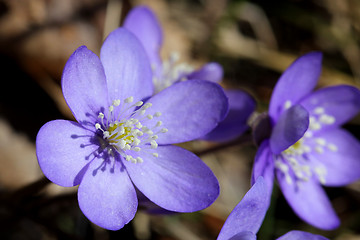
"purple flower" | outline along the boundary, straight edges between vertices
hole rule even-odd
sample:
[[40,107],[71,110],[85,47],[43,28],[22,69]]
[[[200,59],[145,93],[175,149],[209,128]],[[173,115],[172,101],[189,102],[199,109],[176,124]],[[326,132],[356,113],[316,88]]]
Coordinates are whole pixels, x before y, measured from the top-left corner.
[[360,109],[360,92],[356,88],[343,85],[325,88],[312,92],[321,73],[321,63],[322,57],[321,53],[314,52],[305,55],[296,60],[281,76],[273,92],[269,108],[270,125],[272,129],[269,137],[262,142],[256,156],[253,171],[253,180],[262,175],[265,179],[271,192],[273,180],[275,174],[281,189],[289,204],[300,218],[316,227],[327,230],[333,229],[339,226],[339,220],[325,192],[321,186],[342,186],[358,180],[360,176],[360,144],[351,134],[340,128],[341,125],[356,115]]
[[[177,82],[188,80],[205,80],[218,83],[223,77],[223,68],[217,63],[213,62],[206,64],[201,68],[196,70],[188,64],[184,63],[178,64],[179,56],[173,53],[167,61],[161,61],[160,52],[163,42],[163,34],[161,26],[153,12],[148,7],[142,6],[133,8],[124,21],[124,27],[134,33],[142,43],[146,51],[151,63],[153,72],[153,80],[155,92],[159,92]],[[216,141],[220,142],[233,140],[245,132],[248,128],[247,121],[251,113],[253,113],[256,105],[254,99],[248,94],[239,90],[227,90],[226,94],[229,100],[229,114],[212,132],[207,135],[202,137],[203,140]]]
[[206,208],[216,199],[219,193],[219,188],[217,180],[211,171],[198,157],[184,149],[170,144],[193,140],[212,130],[227,112],[227,101],[222,89],[214,83],[203,81],[192,81],[177,83],[149,99],[153,92],[152,73],[148,59],[142,46],[135,36],[125,29],[119,28],[110,34],[101,48],[100,59],[84,46],[77,49],[68,60],[62,76],[62,88],[65,99],[77,121],[57,120],[49,122],[40,129],[36,141],[38,161],[43,172],[52,182],[65,187],[71,187],[79,184],[78,193],[79,206],[88,219],[101,227],[112,230],[120,229],[134,217],[139,203],[134,186],[153,202],[165,209],[178,212],[191,212]]
[[[268,194],[267,185],[262,176],[260,176],[252,187],[238,204],[233,210],[230,214],[221,230],[221,231],[217,239],[220,240],[256,240],[256,234],[261,226],[267,210],[267,206],[264,201]],[[304,240],[302,239],[311,240],[326,240],[328,239],[322,236],[300,231],[291,231],[277,239],[280,240]]]

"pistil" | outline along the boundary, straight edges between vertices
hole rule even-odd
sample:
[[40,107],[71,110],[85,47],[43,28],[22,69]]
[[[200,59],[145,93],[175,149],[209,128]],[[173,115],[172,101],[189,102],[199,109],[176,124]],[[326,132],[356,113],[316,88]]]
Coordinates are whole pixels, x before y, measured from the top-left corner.
[[[133,157],[135,153],[143,152],[146,154],[150,154],[154,157],[159,157],[158,153],[153,152],[158,146],[157,140],[158,138],[158,134],[162,134],[168,131],[166,128],[160,128],[162,125],[162,120],[155,120],[161,116],[161,112],[157,112],[153,115],[146,115],[146,110],[152,106],[152,104],[139,101],[133,104],[133,97],[128,97],[123,102],[121,106],[121,100],[114,100],[111,106],[109,106],[107,115],[101,112],[98,114],[99,122],[95,124],[95,129],[101,132],[103,140],[107,142],[106,148],[109,154],[113,154],[113,150],[121,155],[126,161],[130,161],[134,163],[142,163],[143,159],[139,156]],[[130,114],[126,115],[127,111],[137,108],[139,109],[131,112]],[[115,118],[115,109],[119,107],[118,114]],[[151,127],[147,127],[150,125],[154,125]],[[150,153],[146,151],[151,151]]]

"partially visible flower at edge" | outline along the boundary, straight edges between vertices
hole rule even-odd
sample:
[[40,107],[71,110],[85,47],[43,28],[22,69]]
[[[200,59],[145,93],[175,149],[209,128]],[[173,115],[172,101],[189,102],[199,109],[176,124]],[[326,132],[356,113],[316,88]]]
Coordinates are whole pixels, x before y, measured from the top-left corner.
[[342,85],[323,88],[312,93],[321,72],[322,53],[312,52],[299,58],[283,73],[275,87],[270,103],[269,110],[270,131],[259,126],[258,132],[270,132],[270,136],[262,141],[255,158],[252,177],[253,182],[258,176],[264,176],[269,189],[268,200],[269,202],[273,184],[274,173],[285,197],[289,204],[298,216],[308,223],[320,229],[330,230],[339,226],[340,222],[322,186],[342,186],[358,180],[360,176],[360,143],[348,132],[339,127],[354,116],[360,111],[360,91],[352,86]]
[[150,64],[142,45],[132,33],[122,27],[109,34],[101,49],[100,58],[84,46],[77,49],[70,57],[64,69],[62,79],[62,90],[66,101],[77,121],[56,120],[46,123],[39,131],[36,141],[36,151],[40,167],[47,178],[58,185],[69,187],[78,185],[78,200],[80,208],[87,218],[101,227],[112,230],[120,229],[134,217],[139,203],[134,186],[153,202],[165,209],[177,212],[192,212],[206,208],[218,197],[219,191],[218,181],[210,169],[194,154],[184,149],[170,144],[193,140],[212,130],[224,117],[228,109],[227,99],[221,87],[213,83],[204,81],[191,81],[178,83],[153,96],[152,74]]
[[[132,9],[125,18],[123,26],[135,34],[142,43],[146,51],[151,63],[153,72],[153,81],[156,93],[170,86],[176,82],[195,79],[209,81],[218,83],[223,77],[223,68],[217,63],[213,62],[206,64],[201,68],[196,70],[186,63],[178,64],[178,55],[171,55],[169,61],[161,61],[160,52],[163,42],[163,34],[161,26],[153,12],[147,6],[139,6]],[[241,135],[249,128],[247,122],[250,115],[254,112],[256,105],[255,101],[250,95],[243,91],[239,90],[226,90],[225,92],[229,101],[229,113],[225,119],[210,133],[200,138],[204,140],[220,142],[225,142],[235,139]]]
[[[261,226],[267,210],[268,209],[266,204],[264,204],[264,200],[267,196],[268,192],[266,183],[262,176],[259,176],[255,183],[233,210],[230,214],[223,226],[218,236],[217,240],[256,240],[256,235]],[[316,235],[306,232],[293,230],[276,239],[279,240],[326,240],[328,239],[320,235]]]

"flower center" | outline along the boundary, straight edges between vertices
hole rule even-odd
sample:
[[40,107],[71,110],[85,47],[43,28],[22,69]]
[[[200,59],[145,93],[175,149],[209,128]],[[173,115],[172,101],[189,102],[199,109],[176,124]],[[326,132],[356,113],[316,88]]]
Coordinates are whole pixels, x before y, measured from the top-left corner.
[[[107,119],[104,113],[100,112],[98,116],[100,121],[95,124],[95,128],[102,134],[102,138],[107,143],[105,144],[109,154],[114,154],[113,151],[115,151],[121,155],[126,161],[130,161],[134,163],[140,163],[144,160],[138,155],[150,154],[154,157],[158,157],[158,153],[154,152],[158,145],[157,141],[158,137],[158,134],[162,134],[168,131],[166,128],[161,128],[163,122],[157,119],[161,116],[161,112],[157,112],[153,115],[150,114],[146,115],[146,110],[153,105],[150,103],[144,103],[140,101],[133,103],[133,97],[129,97],[124,100],[122,104],[121,104],[120,100],[114,100],[112,104],[108,109]],[[115,111],[117,107],[119,111]],[[135,108],[139,108],[134,111]]]
[[193,71],[194,69],[192,66],[186,63],[178,63],[179,58],[179,54],[175,52],[173,52],[170,56],[168,60],[163,61],[162,66],[161,64],[160,69],[156,69],[156,68],[153,64],[152,68],[153,72],[153,82],[155,87],[155,91],[156,93],[170,86],[176,82],[179,81],[183,81],[187,80],[187,75]]
[[[321,161],[316,161],[316,155],[322,154],[326,151],[336,152],[338,149],[336,145],[323,138],[317,136],[317,132],[323,127],[328,125],[332,125],[336,120],[333,116],[326,114],[324,107],[316,107],[310,114],[309,128],[305,133],[303,137],[276,157],[275,163],[275,167],[285,175],[285,179],[288,184],[291,184],[295,181],[298,185],[302,181],[308,181],[314,174],[321,184],[327,183],[325,177],[326,177],[327,171],[324,165],[319,162]],[[288,102],[284,105],[290,105]]]

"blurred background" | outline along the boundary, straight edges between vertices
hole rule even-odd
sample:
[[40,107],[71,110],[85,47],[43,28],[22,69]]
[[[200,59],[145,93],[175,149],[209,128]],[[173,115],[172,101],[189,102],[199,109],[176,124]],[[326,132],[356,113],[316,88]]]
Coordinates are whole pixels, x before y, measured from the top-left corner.
[[[259,112],[266,111],[273,87],[281,73],[296,58],[309,51],[318,50],[324,53],[323,71],[318,87],[340,84],[360,85],[360,0],[279,0],[275,1],[261,0],[138,0],[0,0],[0,219],[0,239],[123,239],[200,240],[215,239],[228,215],[250,187],[250,173],[257,146],[241,139],[226,145],[197,141],[181,145],[195,152],[212,168],[220,183],[222,193],[214,204],[201,212],[165,216],[148,214],[139,210],[134,220],[124,228],[115,232],[102,229],[90,223],[79,210],[76,195],[76,188],[62,188],[44,180],[35,156],[35,138],[40,127],[48,121],[56,119],[73,119],[62,95],[60,85],[62,70],[69,56],[81,45],[85,45],[98,55],[103,40],[110,32],[119,26],[129,10],[135,5],[146,4],[154,10],[164,29],[164,46],[161,54],[166,59],[174,50],[180,54],[180,61],[199,66],[209,61],[216,61],[222,64],[225,70],[225,76],[222,85],[226,88],[244,89],[257,99]],[[324,235],[330,239],[343,240],[360,240],[360,182],[341,188],[326,188],[334,207],[343,222],[335,231],[320,231],[303,222],[293,213],[275,185],[272,204],[257,238],[263,240],[274,239],[291,230],[296,229]],[[360,116],[343,126],[360,139]]]

